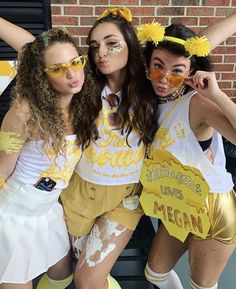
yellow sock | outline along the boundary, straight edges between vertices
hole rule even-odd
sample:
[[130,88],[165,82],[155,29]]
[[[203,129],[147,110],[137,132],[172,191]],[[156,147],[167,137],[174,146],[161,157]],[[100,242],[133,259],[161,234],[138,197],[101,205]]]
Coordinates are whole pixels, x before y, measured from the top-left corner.
[[119,284],[116,280],[117,279],[115,279],[109,274],[107,278],[108,282],[108,289],[122,289]]
[[63,280],[53,280],[48,277],[46,273],[45,273],[40,280],[38,284],[36,289],[65,289],[73,280],[73,274],[70,275],[70,276]]

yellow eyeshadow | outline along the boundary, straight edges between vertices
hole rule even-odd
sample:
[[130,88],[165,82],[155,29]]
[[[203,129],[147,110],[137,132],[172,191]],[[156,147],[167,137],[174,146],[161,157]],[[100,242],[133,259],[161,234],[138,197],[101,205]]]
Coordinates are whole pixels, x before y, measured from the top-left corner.
[[8,132],[0,131],[0,150],[2,150],[6,152],[7,153],[13,153],[18,152],[22,149],[24,142],[20,137],[19,135],[13,132]]

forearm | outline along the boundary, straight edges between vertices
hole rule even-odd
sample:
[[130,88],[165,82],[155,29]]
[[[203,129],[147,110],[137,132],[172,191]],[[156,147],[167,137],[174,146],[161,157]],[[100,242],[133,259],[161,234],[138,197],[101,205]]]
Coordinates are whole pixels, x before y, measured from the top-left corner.
[[220,91],[214,98],[215,103],[219,106],[229,121],[235,130],[236,132],[236,104],[222,91]]
[[11,23],[0,17],[0,38],[12,47],[17,51],[19,52],[24,44],[30,42],[32,42],[34,40],[34,36],[30,33],[22,28],[15,25]]
[[199,34],[202,35],[206,35],[211,44],[211,48],[212,50],[218,46],[221,43],[235,33],[236,33],[236,12],[235,12],[224,18],[222,18],[215,22],[211,24],[207,27],[202,30]]

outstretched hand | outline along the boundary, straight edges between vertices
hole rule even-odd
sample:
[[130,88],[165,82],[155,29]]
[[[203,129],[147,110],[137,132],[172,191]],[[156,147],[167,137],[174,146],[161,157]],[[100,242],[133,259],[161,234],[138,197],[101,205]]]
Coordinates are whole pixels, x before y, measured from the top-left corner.
[[214,72],[198,71],[192,76],[187,78],[186,77],[185,83],[190,86],[200,94],[208,98],[213,100],[219,93],[223,93],[222,92],[218,85],[215,74]]

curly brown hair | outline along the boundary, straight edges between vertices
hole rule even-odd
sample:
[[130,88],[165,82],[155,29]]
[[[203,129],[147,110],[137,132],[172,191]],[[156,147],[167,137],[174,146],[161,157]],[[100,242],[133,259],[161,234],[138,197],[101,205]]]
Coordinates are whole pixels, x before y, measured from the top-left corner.
[[[13,95],[14,99],[13,104],[20,104],[24,99],[29,105],[29,110],[30,116],[26,124],[26,129],[29,139],[33,139],[35,134],[35,129],[37,132],[37,137],[44,139],[48,143],[52,141],[53,148],[57,153],[62,152],[67,132],[66,129],[66,124],[63,112],[60,103],[60,99],[50,83],[44,70],[45,66],[44,61],[44,54],[47,49],[56,43],[71,43],[79,53],[76,43],[66,30],[58,28],[53,28],[36,37],[34,41],[25,45],[22,50],[18,58],[16,85],[13,91]],[[80,93],[75,93],[70,104],[69,110],[74,131],[77,135],[78,144],[82,145],[87,142],[78,124],[81,118],[85,118],[84,109],[86,100],[84,97],[80,97]]]
[[[128,137],[133,128],[135,130],[140,134],[140,141],[142,141],[146,144],[152,142],[154,136],[157,128],[156,114],[157,106],[156,100],[153,96],[152,90],[150,84],[146,79],[145,73],[145,69],[142,58],[141,48],[139,43],[133,26],[123,18],[109,14],[109,15],[96,21],[89,33],[87,40],[87,44],[89,45],[92,32],[100,23],[108,22],[116,24],[123,36],[128,46],[129,54],[127,65],[127,75],[122,87],[122,97],[121,102],[118,108],[118,113],[122,123],[122,133],[126,134],[126,139],[128,144]],[[82,93],[90,94],[91,104],[88,108],[87,114],[90,118],[91,129],[90,134],[90,140],[92,137],[99,138],[96,125],[96,121],[99,113],[102,107],[101,93],[106,83],[106,76],[98,73],[93,57],[93,52],[89,46],[88,55],[94,79],[92,88],[91,83],[88,87],[84,86],[81,92]],[[130,109],[133,113],[131,118],[129,113]],[[87,125],[82,123],[83,128]]]

